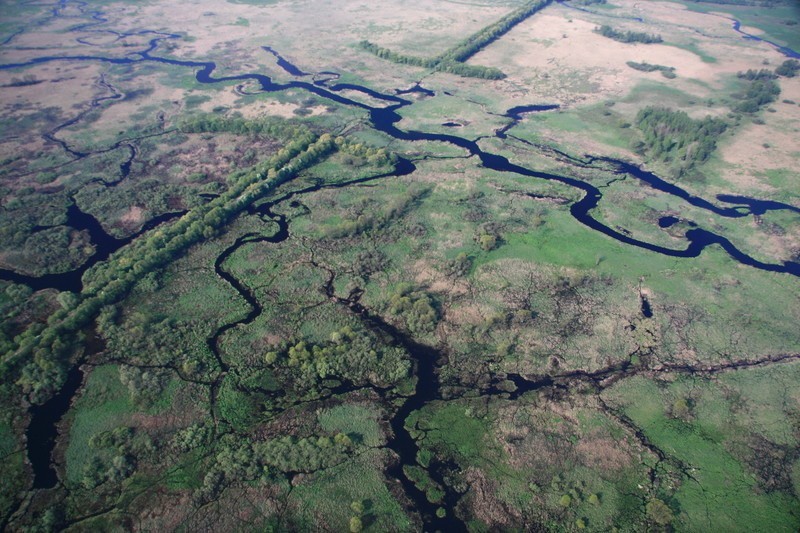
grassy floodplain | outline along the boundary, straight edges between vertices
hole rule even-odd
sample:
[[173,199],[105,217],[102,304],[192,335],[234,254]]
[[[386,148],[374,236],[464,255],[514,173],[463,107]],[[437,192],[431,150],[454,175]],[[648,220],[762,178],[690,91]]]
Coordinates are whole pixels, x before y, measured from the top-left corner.
[[795,531],[800,525],[800,333],[800,263],[797,125],[800,118],[800,65],[775,45],[796,49],[800,11],[790,2],[638,2],[631,0],[553,2],[417,0],[387,4],[286,0],[179,3],[92,1],[0,7],[0,109],[7,128],[0,137],[0,344],[2,348],[0,529],[12,531],[255,529],[270,531]]

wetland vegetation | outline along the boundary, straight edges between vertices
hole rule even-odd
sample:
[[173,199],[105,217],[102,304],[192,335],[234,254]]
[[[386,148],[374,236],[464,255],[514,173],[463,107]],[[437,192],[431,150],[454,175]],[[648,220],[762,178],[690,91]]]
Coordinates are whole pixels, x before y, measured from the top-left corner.
[[0,105],[9,128],[0,139],[0,378],[0,529],[12,531],[183,530],[353,531],[795,531],[800,525],[800,200],[795,171],[800,77],[784,22],[800,22],[800,12],[785,2],[512,1],[463,3],[417,0],[386,6],[285,0],[201,2],[192,10],[168,1],[65,1],[0,5]]

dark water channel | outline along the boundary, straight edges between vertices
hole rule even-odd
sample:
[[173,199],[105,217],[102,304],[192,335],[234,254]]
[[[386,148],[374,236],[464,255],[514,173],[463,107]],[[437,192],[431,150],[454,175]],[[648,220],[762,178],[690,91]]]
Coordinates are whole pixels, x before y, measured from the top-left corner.
[[268,46],[262,46],[262,50],[263,49],[274,56],[276,58],[278,66],[289,74],[293,76],[302,77],[307,76],[310,74],[301,70],[293,64],[281,56],[277,51],[272,48]]
[[[701,228],[693,228],[685,232],[686,249],[672,249],[636,239],[593,218],[591,212],[603,198],[599,188],[577,178],[536,171],[510,162],[506,157],[482,150],[477,142],[454,135],[400,130],[395,125],[402,119],[397,110],[414,103],[401,97],[411,91],[433,96],[434,92],[419,86],[384,94],[364,86],[336,83],[340,76],[334,72],[315,73],[311,82],[296,80],[281,84],[262,74],[254,73],[214,78],[216,63],[173,59],[153,55],[163,40],[180,38],[174,34],[144,31],[154,35],[145,49],[119,57],[85,55],[65,57],[43,56],[24,63],[0,65],[0,71],[59,61],[125,64],[152,62],[193,69],[198,82],[204,84],[256,81],[265,93],[297,89],[368,113],[373,128],[397,140],[442,142],[464,149],[487,169],[561,183],[582,190],[584,197],[570,206],[570,212],[576,221],[621,243],[672,257],[698,257],[707,246],[720,245],[735,261],[760,269],[800,276],[800,264],[793,262],[778,264],[760,262],[737,249],[727,238]],[[417,445],[404,425],[409,414],[442,397],[437,365],[443,364],[443,355],[434,348],[420,344],[361,305],[357,298],[342,301],[371,328],[382,332],[404,347],[412,358],[417,384],[414,393],[409,396],[390,421],[394,436],[388,446],[399,455],[399,462],[388,473],[400,481],[407,495],[422,515],[426,531],[465,531],[467,526],[452,513],[460,497],[444,480],[447,471],[458,467],[452,464],[434,464],[429,470],[430,475],[445,491],[445,518],[436,517],[437,504],[432,504],[403,472],[403,466],[416,465]],[[72,397],[80,385],[82,375],[77,365],[69,371],[66,384],[53,398],[41,406],[31,408],[28,452],[35,474],[35,488],[53,487],[57,481],[50,462],[58,422],[68,409]],[[676,197],[717,216],[739,218],[774,210],[799,210],[790,205],[744,197],[719,195],[716,199],[733,207],[721,207],[689,193],[632,164],[607,158],[591,158],[609,164],[620,174],[628,175],[655,189]],[[89,231],[96,251],[87,264],[73,272],[35,277],[0,270],[0,278],[26,284],[35,289],[50,288],[80,292],[83,272],[135,238],[116,239],[108,235],[96,220],[73,205],[68,212],[69,226]],[[272,214],[271,207],[296,195],[316,189],[311,187],[285,196],[260,208],[260,214],[278,223],[278,231],[270,236],[251,234],[240,237],[218,257],[214,265],[216,273],[236,290],[252,309],[243,319],[219,328],[207,342],[223,370],[228,369],[219,352],[218,341],[229,329],[254,321],[263,309],[253,292],[222,267],[229,256],[245,244],[257,242],[278,243],[290,237],[285,216]],[[558,380],[545,376],[533,381],[514,375],[505,377],[517,387],[517,392],[507,394],[511,400],[526,392],[546,387],[566,387],[565,379],[582,378],[598,381],[627,368],[614,367],[605,374],[569,373]],[[525,113],[557,109],[558,105],[529,105],[509,109],[506,114],[512,123],[497,133],[501,136],[520,121]],[[376,178],[403,175],[414,171],[413,163],[402,159],[394,172],[335,186],[346,186]],[[287,73],[300,77],[309,75],[268,47],[264,47]],[[378,101],[384,105],[371,105],[343,96],[341,91],[355,91]],[[81,27],[84,31],[105,21],[100,12],[83,12],[95,21]],[[137,235],[178,214],[171,213],[150,221]],[[642,314],[652,313],[649,302],[642,300]],[[85,4],[63,1],[59,5],[76,4],[82,9]]]
[[62,387],[55,395],[42,405],[35,405],[30,408],[31,421],[26,432],[28,458],[29,458],[34,474],[33,489],[48,489],[56,486],[58,479],[55,469],[52,464],[52,455],[58,433],[58,424],[69,408],[73,397],[79,389],[83,379],[83,373],[80,368],[80,364],[76,364],[68,372],[66,381]]
[[82,277],[85,272],[98,263],[105,260],[117,250],[129,244],[132,240],[162,223],[183,215],[186,211],[165,213],[149,220],[139,231],[125,238],[116,238],[108,234],[97,219],[93,216],[81,211],[74,202],[67,208],[67,221],[66,225],[77,230],[85,230],[89,233],[95,252],[78,268],[67,272],[34,276],[22,274],[8,269],[0,269],[0,279],[26,285],[35,290],[50,289],[80,293],[82,289]]
[[664,228],[668,228],[679,222],[679,218],[672,216],[666,216],[659,218],[658,223],[659,227]]
[[766,43],[776,48],[780,53],[789,58],[800,59],[800,53],[786,46],[780,45],[770,40],[754,35],[748,33],[741,30],[741,21],[731,18],[732,28],[746,39]]

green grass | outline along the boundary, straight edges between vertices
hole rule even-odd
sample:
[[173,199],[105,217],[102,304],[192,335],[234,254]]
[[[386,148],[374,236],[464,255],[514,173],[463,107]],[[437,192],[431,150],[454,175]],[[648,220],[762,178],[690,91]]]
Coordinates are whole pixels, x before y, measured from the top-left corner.
[[[793,325],[796,306],[791,303],[799,295],[792,284],[787,285],[787,275],[767,273],[751,267],[737,265],[723,250],[716,246],[709,247],[697,258],[675,258],[623,244],[574,222],[566,207],[550,210],[545,217],[545,224],[539,228],[505,234],[503,244],[493,251],[475,256],[474,269],[502,259],[519,259],[534,263],[590,270],[624,280],[645,279],[647,286],[659,293],[656,302],[695,306],[708,316],[690,326],[704,332],[696,338],[697,346],[711,352],[701,351],[701,355],[710,357],[714,350],[722,349],[739,357],[746,357],[761,353],[791,351],[800,340]],[[728,325],[739,323],[746,319],[748,335],[735,346],[730,339],[736,336]],[[617,206],[630,205],[624,194],[613,203]],[[724,233],[736,236],[736,223],[732,221],[730,229]],[[675,248],[685,248],[685,241],[668,244]],[[711,288],[720,281],[724,281],[721,288]],[[637,219],[627,214],[629,222]],[[652,240],[651,236],[645,235],[645,240]]]
[[543,227],[525,232],[512,233],[505,236],[503,245],[476,261],[476,266],[493,261],[508,258],[522,259],[527,261],[585,269],[593,269],[597,267],[602,271],[619,272],[623,270],[632,276],[639,275],[650,275],[673,266],[678,259],[665,258],[653,252],[643,251],[621,244],[614,240],[576,223],[570,214],[564,209],[550,210]]
[[482,459],[488,454],[493,455],[490,443],[486,438],[490,421],[477,417],[473,412],[473,408],[468,404],[453,402],[431,405],[423,411],[418,411],[412,414],[406,421],[406,427],[412,431],[412,435],[417,434],[422,446],[426,448],[433,448],[441,450],[464,466],[477,463],[483,463]]
[[711,3],[693,2],[682,2],[692,11],[703,13],[715,12],[726,13],[741,21],[742,25],[754,27],[762,30],[767,34],[762,37],[797,50],[800,46],[800,32],[797,25],[787,25],[786,21],[792,21],[800,23],[800,7],[796,5],[789,5],[766,8],[759,6],[746,6],[724,5]]
[[[781,491],[765,492],[759,489],[755,471],[744,463],[739,450],[746,449],[752,435],[764,435],[767,439],[776,437],[784,441],[790,435],[787,414],[775,409],[797,388],[799,365],[779,365],[767,369],[745,370],[721,376],[718,383],[687,377],[662,385],[644,378],[628,379],[607,393],[643,431],[650,441],[670,456],[686,464],[691,477],[684,477],[671,499],[673,509],[678,510],[676,527],[685,531],[702,531],[711,528],[728,531],[793,531],[800,525],[797,496]],[[691,397],[692,417],[687,421],[668,417],[668,411],[675,398]],[[792,446],[797,447],[796,437],[789,437]],[[784,376],[781,384],[774,382]],[[737,405],[747,405],[744,411]]]
[[[710,55],[706,52],[695,42],[689,43],[665,43],[671,46],[685,50],[695,54],[705,63],[712,64],[717,62],[717,58]],[[677,66],[680,68],[680,65]]]
[[135,410],[127,390],[119,380],[118,365],[105,365],[94,368],[89,377],[84,394],[78,399],[73,410],[74,416],[69,432],[69,444],[65,453],[67,482],[73,484],[79,483],[83,475],[83,469],[91,457],[98,452],[89,445],[89,440],[95,435],[125,425],[125,421]]
[[3,421],[0,424],[0,458],[2,462],[0,466],[0,476],[4,480],[0,487],[0,519],[6,516],[11,509],[19,493],[23,488],[26,482],[24,471],[25,450],[7,422]]
[[[614,154],[614,149],[627,150],[635,133],[630,127],[626,128],[619,127],[624,123],[633,121],[618,112],[616,108],[601,104],[592,106],[530,115],[508,133],[529,141],[544,142],[544,144],[552,144],[551,135],[545,135],[540,139],[540,133],[543,128],[556,133],[566,144],[557,147],[560,149],[581,154],[586,153],[585,142],[602,143],[607,146],[606,153]],[[672,91],[661,84],[653,82],[652,86],[656,90]],[[528,162],[522,161],[523,166],[529,166]],[[563,135],[564,131],[574,135]]]
[[372,406],[343,404],[324,411],[318,414],[318,421],[323,430],[331,434],[344,433],[351,437],[354,441],[369,447],[381,446],[385,440],[378,422],[380,415],[379,410]]
[[387,458],[383,451],[366,451],[347,463],[320,472],[293,489],[290,496],[290,508],[294,509],[293,529],[304,530],[308,528],[318,528],[323,524],[335,531],[346,531],[353,512],[349,504],[355,501],[364,501],[365,515],[362,519],[366,531],[411,531],[414,526],[387,488],[387,482],[382,473],[383,463]]
[[[495,130],[506,124],[508,120],[501,117],[487,116],[483,106],[459,97],[443,95],[438,95],[434,98],[427,98],[399,111],[405,119],[398,125],[403,129],[419,130],[440,133],[454,133],[462,137],[473,138],[483,135],[490,135]],[[449,127],[441,125],[447,122],[463,123],[463,127]]]
[[643,106],[658,101],[658,105],[666,107],[689,107],[697,98],[681,90],[666,84],[650,80],[644,79],[635,85],[625,97],[620,100],[621,102],[639,104]]
[[766,177],[768,184],[776,189],[778,193],[786,199],[785,201],[797,201],[800,196],[800,192],[796,187],[796,173],[794,169],[781,168],[783,169],[766,169],[761,176]]

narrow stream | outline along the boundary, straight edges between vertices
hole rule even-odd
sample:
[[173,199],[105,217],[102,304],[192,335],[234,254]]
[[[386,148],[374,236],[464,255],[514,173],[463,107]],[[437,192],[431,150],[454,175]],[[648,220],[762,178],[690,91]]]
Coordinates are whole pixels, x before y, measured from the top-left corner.
[[[732,29],[746,39],[765,43],[771,45],[779,52],[788,58],[800,59],[800,53],[789,47],[781,45],[770,40],[746,32],[740,29],[742,25],[739,20],[722,15],[716,15],[730,21],[732,25]],[[632,20],[641,23],[645,22],[643,18],[639,17],[626,16],[616,15],[611,12],[601,12],[574,5],[565,0],[556,0],[556,2],[568,8],[598,16],[628,20]],[[725,7],[724,5],[720,5],[719,10],[724,11]],[[727,2],[732,5],[737,5],[736,2]],[[719,4],[725,4],[726,2],[721,2]]]
[[116,238],[108,234],[97,219],[93,216],[81,211],[74,202],[67,210],[67,226],[75,229],[88,231],[95,250],[94,254],[89,258],[78,268],[68,272],[35,276],[23,274],[7,269],[0,269],[0,280],[8,281],[26,285],[35,290],[50,289],[80,293],[83,287],[82,278],[83,274],[94,265],[105,260],[116,251],[130,243],[134,239],[163,223],[183,215],[185,211],[165,213],[149,220],[139,231],[125,238]]
[[[24,63],[0,65],[0,71],[51,62],[78,61],[118,64],[153,62],[195,70],[196,80],[202,84],[257,81],[265,93],[297,89],[351,107],[366,111],[374,128],[397,140],[442,142],[464,149],[488,169],[542,180],[559,182],[584,191],[584,197],[570,206],[570,212],[576,221],[619,242],[671,257],[698,257],[707,246],[717,244],[740,263],[765,270],[800,276],[800,264],[793,262],[778,264],[760,262],[740,251],[726,238],[701,228],[693,228],[685,232],[687,249],[672,249],[639,240],[607,226],[589,215],[603,197],[598,188],[577,178],[535,171],[512,163],[505,157],[482,150],[476,142],[453,135],[401,130],[395,126],[401,119],[398,110],[414,103],[400,96],[412,92],[433,96],[435,92],[418,86],[387,95],[356,84],[336,83],[340,76],[334,72],[315,73],[311,82],[295,80],[284,84],[275,83],[267,76],[255,73],[213,78],[216,63],[173,59],[152,55],[164,40],[181,38],[177,35],[146,30],[135,35],[154,34],[145,49],[119,57],[84,55],[64,57],[43,56]],[[417,382],[415,390],[390,420],[394,436],[387,445],[400,457],[400,462],[387,473],[399,480],[408,496],[422,515],[426,531],[465,531],[466,526],[453,512],[461,495],[443,482],[444,471],[455,465],[433,464],[428,473],[445,489],[445,518],[436,517],[437,505],[431,503],[403,472],[403,466],[415,465],[418,446],[405,427],[407,416],[442,396],[437,366],[444,363],[442,354],[434,348],[420,344],[362,306],[357,299],[341,300],[370,327],[383,332],[405,348],[412,358]],[[233,287],[252,309],[242,320],[220,327],[207,342],[224,372],[227,367],[219,353],[218,340],[230,329],[253,321],[261,312],[261,306],[252,292],[223,268],[224,261],[244,244],[255,242],[278,243],[290,237],[285,216],[272,214],[271,207],[295,195],[325,187],[343,187],[377,178],[410,174],[415,168],[412,162],[402,159],[396,169],[390,173],[336,185],[318,185],[287,194],[260,209],[280,226],[277,233],[268,237],[250,234],[240,237],[216,259],[215,272]],[[65,386],[50,400],[41,406],[31,408],[32,421],[28,429],[29,455],[35,474],[35,488],[52,487],[58,482],[50,463],[57,423],[68,409],[72,397],[80,385],[82,374],[77,365],[70,370]],[[592,158],[612,165],[618,173],[631,176],[653,188],[674,196],[717,216],[739,218],[774,210],[799,210],[787,204],[729,195],[718,195],[719,202],[738,205],[721,208],[627,162],[605,158]],[[115,239],[104,232],[98,221],[73,205],[68,214],[70,226],[89,231],[97,250],[87,264],[73,272],[39,277],[24,276],[8,271],[0,271],[0,278],[27,284],[35,289],[48,287],[79,292],[83,272],[135,238]],[[505,376],[517,386],[513,393],[495,387],[495,392],[514,400],[524,393],[546,387],[568,388],[570,380],[579,379],[598,383],[632,371],[626,361],[594,373],[574,372],[553,377],[545,376],[532,379],[516,375]],[[100,11],[84,11],[86,3],[62,0],[52,13],[55,18],[66,5],[76,5],[94,21],[75,28],[85,32],[107,32],[121,38],[130,34],[91,29],[106,22]],[[502,136],[521,120],[524,113],[558,108],[550,106],[519,106],[506,111],[513,124],[499,131]],[[274,55],[280,67],[293,76],[308,75],[269,47],[263,49]],[[343,96],[342,91],[355,91],[385,104],[374,106]],[[139,234],[181,213],[170,213],[148,223]],[[642,313],[650,312],[649,303],[643,300]]]
[[237,238],[235,242],[221,253],[215,261],[214,268],[217,275],[231,285],[251,309],[243,319],[221,326],[207,341],[209,348],[214,355],[221,369],[226,372],[229,368],[219,352],[219,339],[228,331],[239,326],[251,323],[262,313],[262,307],[258,300],[251,290],[243,284],[234,276],[223,269],[223,265],[228,258],[246,244],[265,242],[275,244],[285,241],[289,237],[288,224],[284,215],[274,215],[267,206],[263,211],[263,215],[267,216],[278,225],[278,229],[274,234],[269,236],[253,233],[249,233]]

